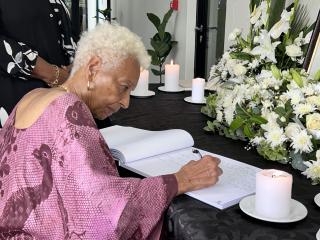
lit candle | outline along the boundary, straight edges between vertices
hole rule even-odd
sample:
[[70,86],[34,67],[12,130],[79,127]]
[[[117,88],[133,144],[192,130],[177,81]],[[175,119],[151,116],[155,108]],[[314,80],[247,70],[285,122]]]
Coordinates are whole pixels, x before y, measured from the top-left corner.
[[204,93],[205,83],[205,79],[201,78],[196,78],[192,80],[192,102],[198,103],[202,103],[204,99]]
[[292,175],[282,171],[271,169],[267,170],[262,170],[256,174],[256,197],[255,208],[257,213],[265,217],[277,219],[280,219],[288,216],[290,212],[291,199],[292,181]]
[[179,88],[179,72],[180,68],[179,64],[173,64],[173,60],[171,60],[171,64],[166,64],[165,67],[165,90],[173,91],[177,91]]
[[149,77],[149,72],[150,71],[141,69],[141,70],[138,82],[136,88],[131,92],[135,95],[146,95],[148,93]]

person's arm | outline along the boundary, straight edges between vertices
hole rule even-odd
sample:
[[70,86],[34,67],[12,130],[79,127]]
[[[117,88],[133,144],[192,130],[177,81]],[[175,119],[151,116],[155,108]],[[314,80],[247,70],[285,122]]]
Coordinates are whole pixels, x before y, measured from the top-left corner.
[[0,68],[5,72],[11,75],[22,79],[27,80],[31,77],[37,78],[49,84],[57,85],[62,83],[68,78],[69,74],[67,70],[63,68],[53,65],[49,63],[39,56],[38,52],[25,44],[21,42],[14,40],[3,35],[0,33]]

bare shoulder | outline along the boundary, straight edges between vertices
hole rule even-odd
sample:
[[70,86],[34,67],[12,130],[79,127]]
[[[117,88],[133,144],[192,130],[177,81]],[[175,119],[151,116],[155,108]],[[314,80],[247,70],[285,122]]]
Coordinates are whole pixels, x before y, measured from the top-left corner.
[[24,129],[30,127],[41,115],[50,103],[60,96],[66,93],[65,91],[58,89],[50,89],[40,88],[32,91],[25,95],[21,100],[18,105],[16,109],[15,122],[15,127],[19,129]]

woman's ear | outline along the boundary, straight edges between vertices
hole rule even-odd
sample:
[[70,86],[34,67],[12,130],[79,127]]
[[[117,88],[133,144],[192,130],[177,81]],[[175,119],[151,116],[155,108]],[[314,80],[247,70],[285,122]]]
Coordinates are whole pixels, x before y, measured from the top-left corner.
[[89,61],[87,65],[87,76],[88,81],[92,81],[95,77],[97,73],[101,68],[102,64],[102,61],[100,57],[96,56],[92,56]]

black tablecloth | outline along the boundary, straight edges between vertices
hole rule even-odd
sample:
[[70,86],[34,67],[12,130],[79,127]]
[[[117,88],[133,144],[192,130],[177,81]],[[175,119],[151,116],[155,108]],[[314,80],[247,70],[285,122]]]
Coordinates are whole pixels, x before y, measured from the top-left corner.
[[308,210],[308,215],[304,220],[294,223],[274,223],[262,221],[248,216],[241,211],[237,205],[224,210],[220,210],[192,198],[186,195],[182,195],[175,198],[169,207],[165,217],[165,223],[168,230],[168,239],[193,239],[198,240],[203,239],[240,240],[277,240],[292,239],[301,240],[310,239],[314,240],[316,233],[320,227],[320,209],[314,202],[314,197],[320,190],[320,186],[314,186],[298,171],[294,170],[289,166],[275,162],[264,160],[254,149],[249,151],[245,150],[246,143],[229,139],[219,135],[205,132],[203,129],[208,119],[206,116],[200,113],[201,106],[183,102],[184,97],[190,96],[192,92],[172,93],[164,93],[156,89],[158,85],[154,85],[150,88],[155,91],[156,95],[150,98],[142,99],[131,98],[130,107],[126,110],[122,110],[113,116],[113,124],[126,125],[151,130],[162,130],[174,128],[179,128],[188,131],[194,138],[196,147],[231,158],[262,168],[274,168],[286,171],[293,175],[293,188],[292,197],[305,205]]

